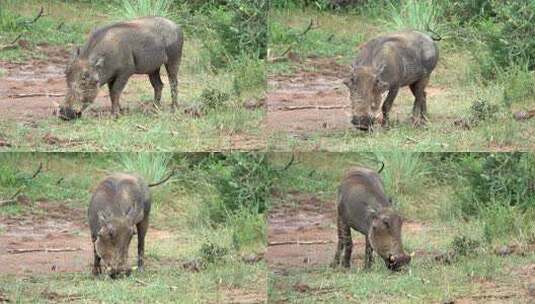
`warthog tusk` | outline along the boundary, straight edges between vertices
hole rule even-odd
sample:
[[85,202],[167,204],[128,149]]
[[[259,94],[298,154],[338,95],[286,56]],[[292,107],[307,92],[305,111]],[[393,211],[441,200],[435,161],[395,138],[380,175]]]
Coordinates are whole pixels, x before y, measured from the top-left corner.
[[390,261],[393,262],[395,261],[395,258],[392,254],[389,258]]
[[410,253],[410,257],[414,257],[415,256],[415,252],[413,251],[414,252]]

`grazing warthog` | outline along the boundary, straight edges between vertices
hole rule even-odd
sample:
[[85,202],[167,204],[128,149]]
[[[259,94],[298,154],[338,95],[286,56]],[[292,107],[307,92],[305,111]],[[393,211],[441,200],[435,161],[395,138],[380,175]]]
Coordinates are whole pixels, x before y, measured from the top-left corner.
[[149,188],[163,183],[171,177],[173,173],[160,182],[147,185],[143,179],[136,175],[118,173],[108,176],[100,182],[92,196],[88,210],[88,216],[94,253],[93,275],[102,274],[101,261],[108,270],[111,277],[115,278],[121,274],[130,274],[131,270],[127,265],[129,245],[137,227],[138,245],[138,258],[137,263],[139,271],[143,271],[144,257],[144,241],[148,228],[151,199]]
[[[353,245],[351,235],[351,229],[354,229],[365,235],[366,244],[365,253],[365,268],[369,268],[373,261],[373,250],[382,258],[389,269],[396,271],[409,262],[412,258],[404,253],[401,239],[402,219],[392,208],[390,199],[385,195],[382,182],[378,174],[384,166],[377,173],[369,169],[356,167],[348,171],[338,189],[337,198],[337,211],[338,245],[332,266],[337,268],[340,264],[349,269]],[[342,261],[339,260],[343,250],[343,256]]]
[[[388,114],[400,88],[408,85],[415,98],[412,114],[413,125],[419,125],[425,123],[427,113],[425,88],[428,83],[430,76],[438,61],[438,49],[433,39],[422,33],[414,31],[404,31],[386,35],[370,40],[360,47],[360,52],[352,65],[352,71],[350,77],[343,82],[349,88],[352,111],[352,124],[360,130],[370,130],[376,120],[384,125],[388,120]],[[382,94],[388,90],[388,94],[383,103]]]
[[181,29],[173,22],[161,17],[146,17],[113,24],[93,31],[85,45],[81,48],[77,47],[73,52],[73,56],[66,69],[66,74],[68,90],[64,103],[60,108],[59,114],[60,118],[68,120],[80,117],[83,111],[95,100],[100,86],[108,85],[112,108],[112,113],[116,118],[121,110],[119,102],[120,95],[130,77],[134,74],[147,74],[154,89],[154,103],[159,108],[163,86],[160,76],[160,66],[165,65],[168,75],[170,84],[173,110],[177,107],[177,76],[182,54],[183,36]]

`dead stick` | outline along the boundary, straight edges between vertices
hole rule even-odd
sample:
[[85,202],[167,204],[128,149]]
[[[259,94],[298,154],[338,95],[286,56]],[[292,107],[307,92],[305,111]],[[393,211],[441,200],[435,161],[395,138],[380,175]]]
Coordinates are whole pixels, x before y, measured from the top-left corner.
[[30,22],[30,24],[35,23],[38,19],[42,17],[44,12],[44,8],[42,7],[41,7],[39,12],[37,16]]
[[298,110],[311,109],[323,110],[338,109],[349,108],[349,106],[343,105],[324,106],[304,105],[302,106],[286,106],[277,108],[277,110],[288,111]]
[[17,202],[18,201],[14,199],[10,199],[8,200],[4,200],[0,201],[0,207],[2,207],[8,205],[13,204]]
[[8,253],[15,254],[27,253],[32,252],[66,252],[79,251],[82,249],[80,248],[72,248],[68,247],[66,248],[40,248],[20,249],[8,249]]
[[138,279],[135,279],[135,283],[136,282],[142,285],[147,286],[150,284],[148,283],[147,283]]
[[323,244],[327,244],[334,243],[334,241],[328,240],[322,240],[318,241],[290,241],[274,242],[270,242],[269,241],[268,246],[273,246],[292,245],[310,245]]
[[35,173],[32,175],[31,179],[34,179],[41,171],[43,167],[43,165],[41,161],[39,165],[39,166]]
[[14,45],[15,43],[16,42],[22,37],[23,33],[21,33],[9,44]]
[[6,97],[13,98],[19,98],[38,97],[63,97],[66,95],[62,93],[27,93],[25,94],[11,94]]

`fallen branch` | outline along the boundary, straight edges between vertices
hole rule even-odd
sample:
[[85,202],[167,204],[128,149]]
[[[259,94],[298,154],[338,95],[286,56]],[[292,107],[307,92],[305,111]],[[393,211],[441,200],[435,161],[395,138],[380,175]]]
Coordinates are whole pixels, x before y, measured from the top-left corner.
[[325,110],[336,109],[340,109],[349,108],[349,106],[345,105],[322,106],[320,105],[303,105],[301,106],[285,106],[277,108],[277,110],[286,111],[301,110],[308,109]]
[[20,94],[11,94],[6,97],[13,98],[19,98],[38,97],[63,97],[66,95],[63,93],[24,93]]
[[327,244],[334,243],[334,241],[328,240],[321,240],[317,241],[292,241],[272,242],[268,242],[268,246],[273,246],[292,245],[308,245]]
[[67,252],[80,251],[83,249],[79,248],[73,248],[67,247],[65,248],[40,248],[20,249],[8,249],[8,253],[13,254],[19,254],[33,252]]
[[41,171],[43,167],[42,161],[39,165],[38,169],[35,172],[32,176],[31,179],[34,179]]
[[[24,32],[22,32],[9,44],[8,45],[0,46],[0,51],[1,51],[18,48],[17,47],[19,46],[15,43],[23,36]],[[33,20],[29,21],[26,22],[27,25],[31,25],[37,21],[37,20],[43,16],[44,16],[44,9],[45,8],[41,7],[39,12],[35,18]]]
[[141,280],[137,279],[135,279],[135,283],[136,282],[140,284],[145,286],[149,286],[150,284]]
[[14,199],[10,199],[8,200],[4,200],[0,201],[0,207],[2,207],[8,205],[13,204],[17,202],[18,201]]
[[43,16],[44,16],[44,9],[45,8],[41,7],[39,12],[37,16],[31,21],[27,24],[32,24],[36,22],[37,20]]

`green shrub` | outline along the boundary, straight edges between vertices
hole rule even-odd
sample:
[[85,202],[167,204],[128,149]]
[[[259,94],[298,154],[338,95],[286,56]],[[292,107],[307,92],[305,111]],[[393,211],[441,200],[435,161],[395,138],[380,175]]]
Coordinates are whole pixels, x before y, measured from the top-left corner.
[[233,64],[232,68],[234,77],[233,82],[233,88],[235,95],[240,96],[244,92],[248,92],[256,90],[264,91],[266,84],[265,62],[262,60],[241,56]]
[[504,104],[508,109],[513,103],[524,102],[531,102],[532,98],[535,94],[535,73],[529,70],[528,66],[525,64],[523,65],[516,65],[512,66],[500,76],[498,82],[503,83],[504,85]]
[[233,153],[228,155],[212,156],[206,164],[207,170],[212,175],[210,179],[213,186],[215,187],[219,194],[217,199],[204,203],[205,213],[210,222],[216,224],[226,222],[235,214],[244,210],[247,210],[253,214],[260,214],[265,212],[269,205],[269,201],[273,184],[273,179],[276,173],[267,160],[265,154],[243,153]]
[[225,2],[225,5],[207,4],[201,11],[205,16],[204,20],[209,24],[203,26],[202,34],[205,56],[214,70],[227,67],[232,61],[241,56],[245,55],[252,58],[261,59],[266,58],[267,48],[267,0],[247,1],[249,0],[230,0]]
[[498,204],[503,204],[507,206],[515,206],[523,210],[535,208],[535,156],[529,153],[490,153],[471,156],[464,159],[459,166],[464,180],[467,187],[463,190],[458,191],[459,201],[457,206],[463,215],[468,216],[479,215],[485,208]]

